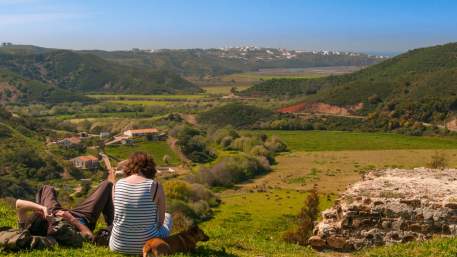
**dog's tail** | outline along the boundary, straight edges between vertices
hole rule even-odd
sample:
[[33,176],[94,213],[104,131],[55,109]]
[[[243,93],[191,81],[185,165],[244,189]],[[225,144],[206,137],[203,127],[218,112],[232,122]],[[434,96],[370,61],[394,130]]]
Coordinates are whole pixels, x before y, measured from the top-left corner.
[[172,253],[170,247],[167,243],[160,239],[150,239],[143,247],[143,257],[153,256],[154,257],[170,255]]

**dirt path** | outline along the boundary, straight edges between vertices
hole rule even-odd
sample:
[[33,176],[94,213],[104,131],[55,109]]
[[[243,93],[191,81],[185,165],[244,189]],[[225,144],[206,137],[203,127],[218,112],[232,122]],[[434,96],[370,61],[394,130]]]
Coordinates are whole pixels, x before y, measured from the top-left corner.
[[193,114],[181,114],[181,117],[187,122],[192,125],[197,125],[198,123],[196,116]]
[[184,163],[190,163],[191,161],[184,155],[179,147],[178,145],[177,147],[177,139],[173,137],[168,137],[167,143],[168,143],[172,151],[173,151],[177,154],[179,159]]

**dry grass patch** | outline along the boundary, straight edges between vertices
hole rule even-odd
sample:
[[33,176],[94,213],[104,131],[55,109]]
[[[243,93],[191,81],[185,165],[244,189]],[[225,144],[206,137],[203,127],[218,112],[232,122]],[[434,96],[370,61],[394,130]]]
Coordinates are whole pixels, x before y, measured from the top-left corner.
[[[260,178],[253,182],[242,185],[243,188],[247,189],[264,186],[288,189],[309,190],[317,183],[321,193],[338,193],[343,191],[351,184],[359,180],[364,173],[370,170],[380,169],[389,167],[398,168],[404,168],[425,167],[430,161],[435,152],[434,150],[377,150],[375,151],[338,151],[316,152],[297,152],[285,154],[277,157],[278,165],[275,166],[272,172]],[[457,167],[457,150],[442,150],[448,157],[448,167]]]

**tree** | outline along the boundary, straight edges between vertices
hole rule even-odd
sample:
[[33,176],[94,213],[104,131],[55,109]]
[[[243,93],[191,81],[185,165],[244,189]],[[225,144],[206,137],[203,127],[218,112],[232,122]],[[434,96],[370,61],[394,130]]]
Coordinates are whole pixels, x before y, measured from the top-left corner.
[[171,157],[168,155],[166,153],[163,157],[163,159],[162,159],[164,164],[169,165],[171,160]]

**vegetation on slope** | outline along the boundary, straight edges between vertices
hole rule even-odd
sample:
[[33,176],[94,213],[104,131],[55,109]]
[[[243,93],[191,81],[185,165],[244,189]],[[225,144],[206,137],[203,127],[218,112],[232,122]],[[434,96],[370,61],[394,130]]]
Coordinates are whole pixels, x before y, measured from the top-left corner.
[[206,112],[201,113],[198,117],[199,122],[223,127],[229,125],[238,128],[245,127],[249,127],[262,120],[266,120],[271,118],[274,114],[269,110],[253,106],[240,103],[231,103],[218,107],[214,108]]
[[57,88],[69,90],[77,92],[117,92],[140,93],[158,93],[156,94],[185,92],[190,93],[201,92],[202,90],[173,72],[161,70],[148,70],[141,68],[135,68],[130,66],[126,66],[111,62],[91,54],[75,52],[76,51],[47,49],[40,51],[35,51],[31,48],[16,46],[0,47],[0,67],[14,72],[27,79],[39,81]]
[[14,117],[9,113],[0,108],[0,142],[1,146],[0,151],[0,197],[10,196],[30,198],[33,194],[33,189],[31,185],[35,182],[58,178],[60,178],[64,169],[62,165],[56,160],[54,156],[45,151],[44,146],[39,142],[39,137],[36,133],[40,128],[36,121],[32,120],[25,120]]
[[66,102],[75,102],[90,103],[95,102],[95,100],[77,93],[55,87],[36,80],[25,79],[21,76],[10,71],[6,70],[0,68],[0,103],[25,103],[29,104],[34,103],[41,103],[56,104]]
[[314,102],[322,102],[333,105],[342,106],[351,106],[356,104],[363,103],[363,108],[357,113],[365,114],[376,111],[377,126],[392,130],[403,126],[406,121],[435,122],[443,121],[457,110],[457,62],[457,42],[446,45],[417,49],[354,73],[340,76],[333,76],[316,79],[286,79],[265,81],[246,90],[241,94],[248,95],[260,95],[274,97],[302,97],[306,95],[313,95],[307,97],[305,101]]

